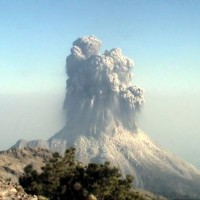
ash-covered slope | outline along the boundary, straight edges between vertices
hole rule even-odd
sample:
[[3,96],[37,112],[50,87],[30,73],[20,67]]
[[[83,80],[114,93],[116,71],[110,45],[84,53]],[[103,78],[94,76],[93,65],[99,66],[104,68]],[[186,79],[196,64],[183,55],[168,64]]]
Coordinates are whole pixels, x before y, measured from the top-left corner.
[[[131,132],[119,125],[110,135],[106,134],[98,138],[91,136],[79,136],[73,141],[69,140],[65,141],[66,147],[74,146],[77,150],[77,158],[84,163],[93,162],[99,162],[110,161],[113,165],[118,166],[123,174],[134,174],[136,186],[143,188],[146,190],[172,198],[200,198],[200,171],[191,165],[185,162],[166,151],[161,148],[156,144],[146,135],[140,131],[136,133]],[[53,136],[49,142],[51,149],[60,151],[58,143],[64,141]],[[61,130],[70,138],[70,135],[66,129]]]
[[134,174],[136,178],[136,185],[142,188],[173,198],[188,198],[200,198],[200,172],[192,166],[186,163],[159,147],[137,128],[136,123],[137,112],[138,114],[144,101],[142,89],[132,83],[132,73],[133,61],[123,55],[121,50],[117,48],[107,51],[102,54],[99,53],[101,42],[92,36],[77,39],[73,44],[71,49],[71,53],[67,58],[66,70],[68,75],[66,96],[64,104],[64,108],[66,111],[66,123],[65,127],[46,142],[38,141],[24,142],[19,142],[16,146],[20,147],[27,146],[39,146],[43,145],[46,148],[63,153],[67,147],[75,146],[77,150],[77,156],[79,160],[85,163],[92,162],[103,162],[107,160],[120,168],[123,174]]
[[[112,131],[112,134],[106,134],[99,137],[79,135],[76,139],[70,140],[71,131],[64,129],[60,132],[65,132],[66,139],[53,137],[48,141],[44,141],[46,148],[48,143],[48,148],[53,151],[57,151],[63,153],[65,149],[74,146],[77,152],[77,159],[84,163],[110,161],[113,165],[118,166],[124,175],[129,174],[134,175],[136,186],[152,192],[158,194],[171,198],[200,198],[200,171],[193,166],[187,163],[170,153],[164,150],[156,144],[146,135],[140,131],[133,133],[119,125],[116,129]],[[33,143],[37,148],[37,141],[26,142],[27,146],[33,146]],[[24,147],[19,143],[14,147]],[[66,138],[70,138],[67,141]]]

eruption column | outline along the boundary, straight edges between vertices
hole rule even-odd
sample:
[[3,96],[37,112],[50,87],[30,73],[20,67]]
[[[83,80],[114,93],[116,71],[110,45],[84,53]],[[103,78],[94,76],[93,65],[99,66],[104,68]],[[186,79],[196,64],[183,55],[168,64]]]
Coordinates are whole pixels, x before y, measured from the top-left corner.
[[144,101],[143,94],[143,90],[135,85],[132,84],[132,73],[133,61],[127,57],[123,55],[121,49],[117,48],[111,49],[110,51],[106,50],[103,54],[99,54],[99,50],[102,42],[95,37],[90,36],[79,38],[73,42],[73,46],[71,49],[71,53],[67,58],[66,69],[68,77],[67,82],[67,89],[64,107],[66,110],[67,122],[66,127],[69,131],[73,127],[77,130],[77,134],[89,135],[96,136],[104,134],[111,134],[113,129],[119,125],[121,125],[125,128],[129,129],[133,131],[137,129],[135,119],[136,114],[140,109]]

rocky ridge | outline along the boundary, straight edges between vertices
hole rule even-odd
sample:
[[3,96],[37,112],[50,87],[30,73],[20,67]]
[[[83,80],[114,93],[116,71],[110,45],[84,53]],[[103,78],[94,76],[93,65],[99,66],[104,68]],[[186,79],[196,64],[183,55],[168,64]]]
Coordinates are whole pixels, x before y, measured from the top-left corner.
[[14,184],[10,182],[7,182],[1,179],[0,180],[0,200],[38,200],[38,197],[36,196],[29,195],[25,193],[23,189],[20,185]]
[[35,169],[39,171],[44,164],[44,163],[47,159],[51,157],[52,153],[50,151],[38,148],[37,149],[31,148],[20,148],[22,149],[17,148],[13,148],[6,151],[1,151],[0,154],[0,178],[11,181],[11,182],[16,183],[18,182],[18,177],[23,174],[23,168],[29,164],[32,164]]

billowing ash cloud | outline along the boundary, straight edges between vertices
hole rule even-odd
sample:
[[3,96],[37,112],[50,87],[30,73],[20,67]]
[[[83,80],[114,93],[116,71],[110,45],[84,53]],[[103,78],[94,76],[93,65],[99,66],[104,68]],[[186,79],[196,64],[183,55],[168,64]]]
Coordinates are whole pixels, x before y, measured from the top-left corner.
[[71,53],[67,58],[66,68],[68,77],[67,82],[67,89],[66,98],[64,104],[67,114],[67,122],[66,126],[70,130],[72,126],[77,127],[77,131],[81,132],[76,134],[94,135],[105,134],[114,131],[112,130],[120,125],[132,130],[136,130],[135,119],[135,115],[140,109],[144,101],[143,94],[143,90],[137,86],[132,84],[132,73],[133,61],[127,57],[123,55],[121,49],[117,48],[111,49],[110,51],[106,50],[103,54],[99,54],[99,50],[101,46],[101,41],[93,36],[79,38],[73,42],[73,46],[71,49]]

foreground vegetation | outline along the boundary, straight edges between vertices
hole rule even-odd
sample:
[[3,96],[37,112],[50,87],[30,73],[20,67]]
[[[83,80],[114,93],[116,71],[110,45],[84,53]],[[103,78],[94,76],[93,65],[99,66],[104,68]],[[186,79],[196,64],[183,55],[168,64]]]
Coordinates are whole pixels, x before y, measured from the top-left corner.
[[19,182],[23,187],[27,193],[31,194],[40,195],[44,196],[51,200],[124,200],[143,199],[147,199],[141,195],[137,192],[133,190],[133,177],[128,175],[126,178],[123,178],[118,168],[110,166],[110,165],[107,161],[103,164],[99,164],[91,163],[86,166],[79,162],[75,160],[75,149],[71,148],[66,150],[65,154],[62,158],[58,153],[54,153],[52,158],[48,160],[40,173],[33,169],[32,165],[29,165],[24,168],[24,175],[19,178]]

